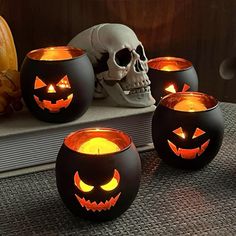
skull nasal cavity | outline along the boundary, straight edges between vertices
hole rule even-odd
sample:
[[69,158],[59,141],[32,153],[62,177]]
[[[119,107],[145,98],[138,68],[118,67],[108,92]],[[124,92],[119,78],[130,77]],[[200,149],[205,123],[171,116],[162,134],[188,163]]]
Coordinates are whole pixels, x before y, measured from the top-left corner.
[[145,58],[144,53],[142,46],[141,45],[138,45],[137,49],[136,47],[136,53],[139,54],[141,60],[144,61],[146,60],[146,56]]
[[144,70],[139,60],[137,60],[135,64],[135,71],[138,72],[144,71]]

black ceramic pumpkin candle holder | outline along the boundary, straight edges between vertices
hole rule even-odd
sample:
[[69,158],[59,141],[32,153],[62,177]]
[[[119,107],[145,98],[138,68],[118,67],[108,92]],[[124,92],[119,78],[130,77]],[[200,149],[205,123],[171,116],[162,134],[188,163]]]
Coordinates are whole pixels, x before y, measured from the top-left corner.
[[32,51],[27,54],[22,65],[20,79],[21,77],[21,83],[22,95],[26,105],[33,115],[39,119],[44,121],[57,123],[71,121],[82,115],[88,108],[93,98],[94,86],[94,74],[92,65],[86,54],[83,50],[65,46],[60,47],[43,48]]
[[156,99],[157,103],[161,98],[171,93],[191,91],[198,91],[198,77],[196,72],[191,62],[182,58],[172,57],[160,57],[149,60],[148,64],[149,68],[148,76],[149,76],[151,83],[151,90],[152,96]]
[[186,168],[200,168],[209,163],[216,155],[221,147],[224,130],[224,124],[222,114],[217,101],[214,97],[198,92],[182,92],[168,95],[163,98],[158,105],[154,113],[152,123],[152,136],[154,145],[158,153],[159,157],[168,163],[174,166]]
[[75,215],[92,220],[100,221],[109,220],[117,217],[127,210],[135,198],[139,188],[141,173],[141,165],[139,155],[130,137],[121,131],[108,128],[89,128],[72,133],[66,137],[57,157],[56,166],[56,180],[59,193],[64,203]]

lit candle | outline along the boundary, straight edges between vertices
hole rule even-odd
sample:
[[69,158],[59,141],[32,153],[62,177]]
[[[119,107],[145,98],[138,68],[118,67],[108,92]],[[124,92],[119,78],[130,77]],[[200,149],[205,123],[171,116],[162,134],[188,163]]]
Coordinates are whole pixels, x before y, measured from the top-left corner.
[[185,70],[192,67],[192,63],[182,58],[170,57],[161,57],[153,59],[152,59],[148,62],[149,68],[158,70],[163,71],[176,71]]
[[164,66],[160,68],[160,70],[165,71],[176,71],[181,69],[176,65],[174,64],[170,64],[168,65],[164,65]]
[[82,153],[91,154],[103,154],[112,153],[116,152],[120,150],[119,146],[105,138],[99,137],[94,137],[96,138],[91,138],[91,139],[85,142],[79,147],[78,152]]
[[207,110],[207,107],[198,99],[200,98],[194,97],[189,97],[185,98],[179,102],[174,106],[174,110],[183,111],[193,112],[198,111],[202,111]]
[[43,52],[43,54],[40,59],[41,60],[45,60],[49,61],[53,60],[51,61],[59,60],[63,59],[63,60],[67,59],[71,59],[72,57],[72,56],[68,50],[62,50],[52,47],[47,49],[46,48]]
[[141,162],[137,151],[130,137],[122,131],[110,128],[95,127],[83,129],[72,133],[65,137],[64,142],[61,147],[56,162],[56,180],[59,193],[66,206],[76,215],[91,220],[99,221],[113,219],[121,214],[130,206],[138,192],[141,175]]

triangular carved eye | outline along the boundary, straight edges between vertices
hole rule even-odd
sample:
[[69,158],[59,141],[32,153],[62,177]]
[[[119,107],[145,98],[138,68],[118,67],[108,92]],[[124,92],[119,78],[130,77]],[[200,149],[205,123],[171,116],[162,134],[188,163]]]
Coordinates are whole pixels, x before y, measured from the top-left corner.
[[182,92],[185,92],[189,90],[190,88],[190,86],[189,85],[185,83],[183,87]]
[[47,86],[37,75],[35,81],[34,85],[34,89],[37,89]]
[[55,85],[61,88],[71,88],[69,81],[67,76],[65,76]]
[[180,137],[184,139],[185,139],[185,134],[182,129],[182,127],[180,127],[178,128],[173,131],[171,131]]
[[201,130],[200,128],[196,128],[195,132],[194,133],[192,139],[193,137],[193,139],[198,137],[206,133],[204,132],[206,131]]

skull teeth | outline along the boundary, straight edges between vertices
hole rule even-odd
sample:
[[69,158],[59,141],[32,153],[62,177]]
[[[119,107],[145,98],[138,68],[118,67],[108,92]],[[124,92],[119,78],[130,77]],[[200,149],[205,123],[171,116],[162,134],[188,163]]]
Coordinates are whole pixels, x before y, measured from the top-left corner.
[[127,79],[127,77],[125,77],[120,81],[119,82],[119,83],[122,89],[125,91],[131,90],[138,89],[146,88],[150,86],[150,80],[148,79],[137,80],[132,82]]
[[140,93],[150,92],[150,86],[145,87],[136,89],[131,89],[129,93],[129,94],[133,94]]

